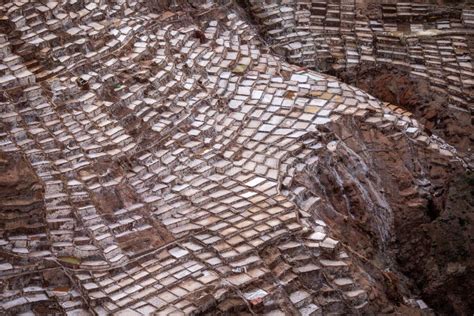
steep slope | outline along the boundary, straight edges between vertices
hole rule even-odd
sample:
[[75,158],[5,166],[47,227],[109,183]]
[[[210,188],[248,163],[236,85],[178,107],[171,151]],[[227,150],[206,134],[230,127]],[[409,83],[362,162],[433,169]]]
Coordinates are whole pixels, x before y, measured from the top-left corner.
[[[75,315],[224,314],[306,315],[337,314],[430,314],[430,306],[441,312],[470,313],[462,278],[471,273],[471,263],[464,250],[438,259],[439,251],[470,244],[471,199],[462,204],[452,200],[472,183],[455,175],[469,172],[466,155],[422,127],[411,112],[380,100],[333,77],[294,65],[274,54],[234,2],[209,1],[127,1],[3,2],[0,42],[2,58],[0,84],[2,90],[0,147],[6,172],[1,186],[8,198],[27,197],[35,206],[22,230],[9,226],[2,227],[0,274],[1,281],[0,312],[6,315],[59,313]],[[452,224],[444,225],[445,217],[467,230],[453,235]],[[436,296],[446,293],[445,301],[436,300]],[[449,245],[439,243],[446,238],[453,242]]]

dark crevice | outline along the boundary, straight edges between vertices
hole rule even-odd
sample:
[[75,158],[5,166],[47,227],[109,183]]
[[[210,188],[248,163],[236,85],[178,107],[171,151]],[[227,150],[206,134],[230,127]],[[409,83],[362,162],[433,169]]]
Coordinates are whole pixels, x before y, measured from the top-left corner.
[[440,210],[438,209],[433,201],[434,200],[430,198],[429,200],[428,198],[426,210],[427,214],[431,221],[435,220],[440,214]]

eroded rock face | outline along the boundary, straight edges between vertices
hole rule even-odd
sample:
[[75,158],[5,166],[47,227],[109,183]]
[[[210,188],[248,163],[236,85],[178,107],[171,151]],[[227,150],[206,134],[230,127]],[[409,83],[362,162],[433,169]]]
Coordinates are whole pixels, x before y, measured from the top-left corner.
[[[469,293],[473,286],[472,280],[469,276],[473,270],[472,251],[473,211],[473,192],[472,173],[459,172],[443,176],[451,179],[443,189],[448,191],[436,198],[425,200],[423,205],[419,207],[420,211],[425,211],[428,216],[419,223],[413,224],[402,218],[397,233],[399,237],[395,248],[398,248],[398,259],[403,271],[415,281],[423,296],[441,314],[466,314],[473,310],[472,300]],[[404,212],[402,216],[410,216],[409,212]],[[423,263],[422,267],[414,262]],[[413,242],[420,246],[415,247]]]
[[316,212],[337,233],[337,237],[375,265],[405,273],[395,276],[398,294],[408,290],[420,293],[438,312],[445,314],[463,314],[472,309],[468,289],[472,287],[468,275],[472,272],[473,262],[469,255],[472,250],[472,175],[466,172],[461,163],[420,148],[402,133],[386,131],[381,132],[350,119],[333,128],[333,132],[323,137],[323,142],[330,151],[321,146],[322,153],[310,163],[307,169],[294,179],[316,194],[324,197],[326,203],[321,203]]
[[386,102],[398,105],[412,112],[424,127],[427,133],[438,135],[454,146],[468,159],[471,154],[474,132],[471,109],[465,109],[450,104],[449,95],[439,93],[430,89],[429,79],[412,75],[402,67],[387,66],[373,67],[369,65],[365,65],[337,73],[337,77],[350,84],[354,85]]
[[20,235],[26,233],[44,233],[45,220],[44,215],[44,189],[40,180],[24,157],[18,154],[11,154],[0,151],[0,228],[3,234]]

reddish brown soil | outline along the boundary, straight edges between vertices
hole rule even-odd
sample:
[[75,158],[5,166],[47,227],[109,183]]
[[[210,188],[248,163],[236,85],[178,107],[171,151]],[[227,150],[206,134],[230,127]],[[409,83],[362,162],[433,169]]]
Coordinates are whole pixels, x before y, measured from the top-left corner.
[[338,77],[345,82],[352,84],[376,97],[381,100],[387,102],[400,106],[412,112],[415,116],[425,127],[425,131],[429,134],[435,134],[441,137],[460,151],[465,154],[470,154],[474,140],[474,127],[470,110],[454,105],[448,100],[448,96],[437,93],[430,89],[430,82],[421,78],[410,75],[407,71],[393,67],[369,67],[361,66],[356,69],[337,74]]
[[21,155],[0,152],[0,226],[4,231],[5,234],[18,234],[25,233],[26,231],[37,232],[41,231],[44,224],[44,204],[43,199],[44,193],[44,189],[36,175],[27,161]]
[[[413,293],[424,299],[432,309],[441,314],[471,315],[474,309],[470,295],[474,286],[471,276],[474,271],[474,260],[470,255],[474,249],[473,239],[474,207],[474,178],[472,173],[466,173],[459,162],[454,162],[436,152],[415,145],[406,137],[395,131],[384,132],[361,123],[347,120],[335,127],[337,137],[330,133],[321,140],[326,143],[342,138],[335,152],[323,151],[314,173],[303,173],[299,175],[299,181],[319,196],[323,196],[327,203],[322,203],[317,213],[327,222],[349,249],[358,255],[371,277],[379,281],[372,294],[382,303],[385,298],[400,305],[403,296]],[[387,277],[386,271],[395,272]]]

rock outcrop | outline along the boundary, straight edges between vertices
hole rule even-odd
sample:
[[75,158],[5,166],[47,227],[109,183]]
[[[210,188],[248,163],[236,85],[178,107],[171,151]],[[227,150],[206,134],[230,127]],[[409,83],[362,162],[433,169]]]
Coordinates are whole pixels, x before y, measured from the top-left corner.
[[0,229],[6,234],[15,234],[33,233],[44,234],[45,222],[44,217],[45,213],[44,204],[44,189],[40,181],[26,159],[18,154],[11,154],[0,152],[0,219],[1,225]]

